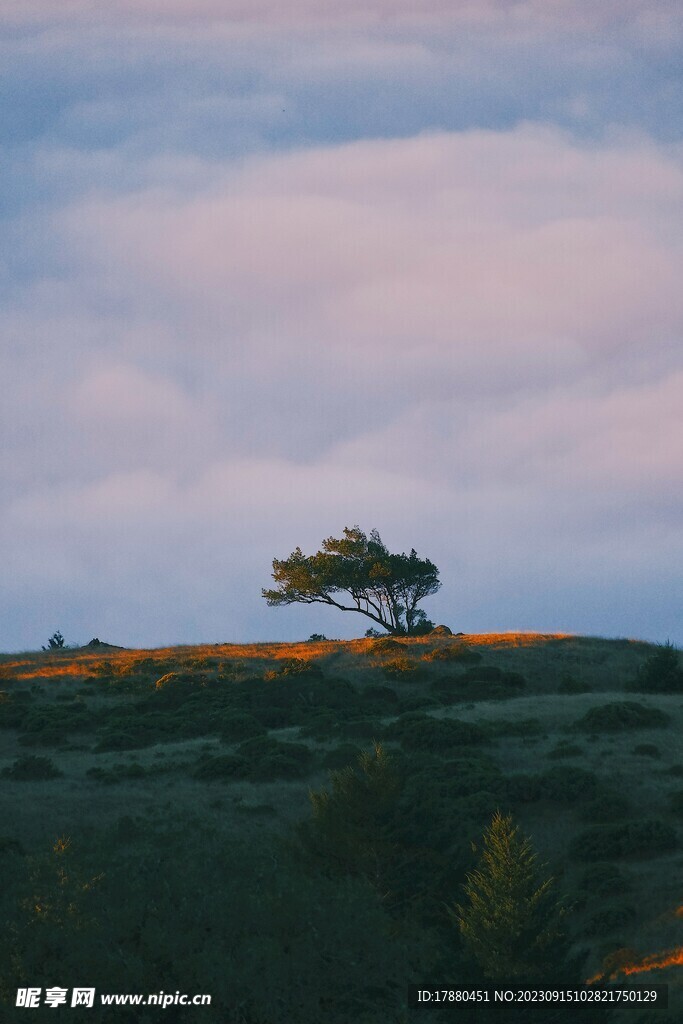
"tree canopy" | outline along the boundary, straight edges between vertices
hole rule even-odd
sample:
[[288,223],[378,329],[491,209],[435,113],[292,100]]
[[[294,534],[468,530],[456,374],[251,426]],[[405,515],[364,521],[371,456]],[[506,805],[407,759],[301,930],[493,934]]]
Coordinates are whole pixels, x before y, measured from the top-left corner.
[[364,615],[394,635],[414,635],[430,628],[431,624],[417,603],[437,592],[440,586],[438,569],[430,560],[419,558],[414,548],[409,553],[391,554],[374,528],[368,536],[357,526],[343,528],[343,538],[329,538],[323,541],[321,550],[310,556],[305,556],[299,547],[285,560],[273,559],[273,578],[277,587],[261,591],[270,606],[298,603],[323,603],[344,611],[353,611]]

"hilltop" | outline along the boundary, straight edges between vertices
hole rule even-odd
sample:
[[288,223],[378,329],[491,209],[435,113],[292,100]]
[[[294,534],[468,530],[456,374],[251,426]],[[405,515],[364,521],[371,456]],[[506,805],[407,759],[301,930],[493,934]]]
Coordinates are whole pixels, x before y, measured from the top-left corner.
[[[418,891],[424,927],[448,927],[439,917],[439,885],[448,893],[471,862],[471,848],[497,806],[512,812],[571,899],[574,946],[587,952],[586,972],[599,972],[605,955],[629,946],[631,960],[681,944],[681,829],[683,760],[680,695],[643,668],[656,662],[660,649],[640,641],[523,633],[254,644],[220,644],[128,651],[111,646],[0,656],[0,724],[4,741],[0,769],[6,775],[0,802],[5,842],[26,853],[47,846],[57,835],[101,836],[113,828],[163,830],[170,819],[194,819],[219,834],[262,845],[305,832],[311,813],[309,790],[330,789],[330,774],[357,764],[359,754],[381,742],[401,780],[401,814],[413,846],[419,842],[437,867],[394,884]],[[449,870],[438,866],[448,850]]]

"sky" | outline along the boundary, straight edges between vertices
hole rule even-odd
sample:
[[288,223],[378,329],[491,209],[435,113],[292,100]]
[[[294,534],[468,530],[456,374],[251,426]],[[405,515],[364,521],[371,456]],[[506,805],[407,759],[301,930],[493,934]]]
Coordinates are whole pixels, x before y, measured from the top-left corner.
[[675,0],[424,0],[291,0],[2,0],[0,18],[3,117],[0,121],[0,542],[0,651],[38,649],[56,629],[75,645],[97,638],[124,646],[361,636],[371,622],[320,606],[267,607],[260,590],[271,585],[272,562],[299,547],[309,554],[346,526],[376,527],[391,551],[416,550],[439,566],[443,588],[423,605],[430,618],[462,632],[533,630],[683,642],[683,144],[683,7]]

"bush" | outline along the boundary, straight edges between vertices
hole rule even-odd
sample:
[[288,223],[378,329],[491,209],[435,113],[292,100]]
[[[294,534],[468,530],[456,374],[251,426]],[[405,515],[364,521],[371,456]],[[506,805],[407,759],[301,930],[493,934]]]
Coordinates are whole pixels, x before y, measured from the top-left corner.
[[66,742],[71,732],[85,731],[94,728],[96,718],[79,698],[70,702],[52,706],[41,706],[31,708],[24,718],[22,725],[23,734],[19,740],[23,745],[34,746],[59,746]]
[[10,693],[6,691],[0,691],[0,728],[13,729],[20,729],[31,712],[31,706],[33,702],[33,696],[26,690],[16,690]]
[[101,783],[108,785],[115,784],[133,779],[138,779],[146,777],[149,773],[141,764],[135,762],[131,764],[126,764],[122,763],[113,765],[108,769],[100,767],[91,767],[86,771],[86,775]]
[[193,772],[194,777],[203,780],[224,779],[237,779],[244,778],[248,771],[247,761],[243,757],[231,755],[219,755],[217,756],[201,758],[196,765]]
[[455,676],[435,680],[431,686],[431,690],[443,704],[451,704],[462,700],[499,699],[507,699],[520,693],[527,682],[522,675],[512,672],[504,672],[496,667],[486,666],[479,666]]
[[527,737],[538,736],[545,731],[540,720],[535,718],[528,718],[530,719],[512,720],[501,719],[488,722],[485,726],[486,733],[493,738],[502,737]]
[[558,693],[565,695],[577,695],[589,692],[591,691],[591,686],[568,675],[564,675],[561,680],[558,686]]
[[583,749],[577,745],[564,741],[558,743],[555,748],[549,751],[547,755],[548,759],[560,759],[577,757],[583,755]]
[[[404,649],[402,644],[388,636],[383,636],[379,635],[374,638],[375,640],[372,646],[371,650],[373,654],[382,654],[390,652],[398,652]],[[365,636],[369,636],[374,631],[368,630]]]
[[382,728],[381,724],[377,719],[360,717],[339,721],[334,731],[337,736],[353,739],[357,739],[371,741],[381,734]]
[[404,714],[384,729],[383,735],[386,740],[398,740],[405,750],[411,750],[441,753],[451,751],[463,745],[479,744],[486,741],[486,734],[478,724],[464,722],[454,719],[438,719],[419,713]]
[[573,804],[584,799],[590,799],[596,792],[598,780],[594,772],[574,766],[556,765],[546,772],[539,778],[541,797],[562,804]]
[[628,798],[617,792],[603,792],[585,805],[582,809],[582,817],[586,820],[596,824],[604,824],[626,819],[632,813],[632,804]]
[[226,742],[235,742],[261,735],[265,735],[266,731],[265,727],[252,715],[244,712],[235,711],[226,713],[220,720],[220,737]]
[[320,759],[320,763],[323,768],[334,770],[339,770],[345,767],[356,763],[361,752],[360,748],[354,744],[345,743],[323,753]]
[[675,829],[665,822],[657,819],[652,819],[612,825],[597,825],[578,834],[570,844],[569,851],[571,857],[581,861],[605,860],[610,858],[649,857],[668,852],[677,848],[677,837]]
[[416,664],[407,657],[403,656],[394,658],[383,664],[382,669],[387,678],[395,680],[404,680],[408,678],[416,676],[417,670]]
[[51,779],[63,776],[63,772],[56,767],[50,758],[32,755],[18,757],[12,766],[4,768],[1,776],[17,781],[27,781]]
[[481,665],[469,669],[461,675],[461,681],[474,682],[478,682],[499,683],[507,687],[514,689],[523,688],[526,684],[526,679],[519,673],[502,670],[494,666],[489,666]]
[[579,887],[590,895],[596,897],[601,897],[619,894],[631,888],[631,882],[621,869],[617,865],[607,862],[599,862],[590,865],[583,873],[579,881]]
[[522,773],[507,776],[506,783],[506,795],[508,800],[514,803],[530,803],[535,802],[541,799],[542,795],[541,776]]
[[466,644],[462,643],[451,643],[444,645],[439,645],[424,655],[424,661],[445,661],[449,663],[464,665],[474,665],[481,661],[482,655]]
[[268,781],[279,778],[298,778],[306,774],[312,769],[314,757],[312,752],[306,745],[279,741],[271,737],[263,736],[244,741],[237,749],[237,755],[248,763],[245,776],[254,781]]
[[630,926],[636,918],[636,910],[631,904],[619,903],[602,908],[587,919],[584,928],[584,934],[591,937],[600,937],[610,934],[619,929]]
[[302,677],[320,679],[323,677],[323,672],[319,665],[314,662],[305,659],[295,658],[286,659],[275,669],[265,672],[264,679],[268,681],[289,677],[298,678]]
[[163,696],[167,702],[182,702],[199,688],[204,688],[207,684],[207,678],[205,674],[172,671],[160,677],[155,684],[155,689],[158,695]]
[[435,697],[425,693],[417,693],[415,694],[410,694],[400,697],[397,708],[398,714],[403,714],[422,710],[439,706],[440,702]]
[[368,713],[373,714],[395,714],[399,704],[399,698],[395,690],[387,686],[376,685],[365,688],[362,692],[361,697],[364,710]]
[[656,745],[647,743],[639,744],[634,747],[632,753],[639,756],[645,756],[657,759],[661,757],[661,751]]
[[625,701],[610,703],[592,708],[574,724],[574,728],[586,732],[617,732],[634,729],[666,727],[671,719],[666,713],[656,708],[650,708],[638,702]]
[[683,667],[681,666],[679,654],[675,647],[667,641],[665,645],[660,646],[641,667],[636,678],[635,687],[638,691],[665,693],[683,693]]

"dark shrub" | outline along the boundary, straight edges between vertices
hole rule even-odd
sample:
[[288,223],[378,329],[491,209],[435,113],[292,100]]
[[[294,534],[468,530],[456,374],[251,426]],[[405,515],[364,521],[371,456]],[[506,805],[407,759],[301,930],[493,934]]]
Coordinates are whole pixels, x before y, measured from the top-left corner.
[[299,728],[299,736],[302,738],[312,738],[319,741],[323,741],[328,740],[338,734],[339,722],[339,717],[332,711],[320,711],[319,713],[307,715],[305,723]]
[[22,745],[35,746],[59,746],[66,742],[70,733],[94,728],[96,719],[81,699],[71,701],[54,706],[33,707],[25,717],[22,725],[23,733],[21,739]]
[[207,674],[171,671],[159,678],[155,684],[155,692],[159,700],[163,699],[164,704],[173,704],[182,703],[195,692],[206,687],[207,683]]
[[237,779],[244,778],[248,770],[247,760],[243,757],[231,755],[220,755],[212,757],[205,757],[199,760],[193,772],[194,777],[202,780],[223,779]]
[[640,691],[647,692],[672,693],[683,693],[683,669],[681,665],[679,653],[671,643],[668,642],[664,645],[660,646],[641,667],[636,678],[635,688]]
[[594,772],[574,766],[556,765],[540,776],[541,797],[558,803],[567,804],[573,804],[584,799],[589,799],[594,796],[597,788],[598,780]]
[[108,769],[97,767],[92,767],[86,771],[86,775],[101,783],[108,785],[115,784],[133,779],[139,779],[147,777],[149,773],[141,764],[135,762],[131,764],[119,764],[113,765]]
[[234,807],[235,811],[246,816],[267,818],[276,817],[278,813],[276,808],[269,804],[245,804],[239,803]]
[[483,727],[488,735],[493,738],[502,737],[522,737],[539,736],[544,730],[543,726],[539,719],[532,718],[514,721],[502,719],[487,722]]
[[620,902],[619,903],[602,908],[587,919],[584,928],[584,934],[591,937],[600,937],[611,933],[617,930],[631,925],[637,916],[635,908],[631,905]]
[[445,799],[458,799],[482,792],[493,793],[503,797],[506,789],[506,781],[497,764],[491,758],[478,756],[465,756],[426,765],[414,774],[414,778],[419,779],[420,786],[424,788],[431,786]]
[[28,691],[0,691],[0,728],[17,729],[22,728],[25,720],[31,712],[33,697]]
[[558,693],[565,695],[577,695],[592,691],[590,685],[574,678],[568,675],[564,675],[561,680],[558,686]]
[[395,690],[387,686],[370,686],[362,691],[361,696],[363,707],[366,713],[373,714],[396,714],[399,704],[399,698]]
[[320,763],[322,767],[332,770],[338,770],[356,763],[361,751],[359,747],[353,744],[345,743],[337,747],[323,753],[320,759]]
[[402,714],[421,710],[429,707],[433,707],[439,703],[438,699],[425,693],[418,693],[416,694],[411,694],[400,697],[397,710]]
[[312,769],[314,758],[312,751],[306,745],[279,741],[269,736],[262,736],[245,741],[238,747],[237,754],[247,762],[246,776],[255,781],[267,781],[278,778],[297,778],[306,774]]
[[475,682],[501,683],[506,687],[512,689],[523,688],[526,684],[526,679],[521,674],[514,672],[504,671],[494,666],[479,665],[469,669],[462,674],[461,681],[466,682]]
[[583,755],[583,748],[565,741],[557,744],[555,748],[549,751],[547,755],[548,759],[558,759],[578,757]]
[[93,749],[96,753],[123,750],[138,749],[149,745],[153,742],[147,735],[115,730],[107,730],[102,736]]
[[17,758],[12,766],[4,768],[1,774],[5,777],[17,781],[28,781],[50,779],[63,776],[63,772],[55,766],[51,759],[44,757],[32,755],[28,755]]
[[22,844],[16,839],[6,836],[0,836],[0,858],[18,857],[22,857],[26,856],[26,851]]
[[235,711],[226,713],[220,720],[220,737],[227,742],[233,742],[242,741],[249,738],[265,734],[265,728],[254,716],[244,712]]
[[541,776],[537,775],[533,775],[525,773],[514,774],[506,778],[506,795],[508,800],[514,803],[520,802],[525,803],[534,802],[542,798]]
[[654,744],[645,743],[643,744],[639,744],[634,747],[632,753],[639,756],[645,756],[653,758],[661,758],[661,750]]
[[597,824],[604,824],[627,819],[633,810],[632,805],[628,798],[617,792],[603,792],[587,803],[582,809],[582,817],[587,821]]
[[655,819],[611,825],[598,825],[581,833],[570,843],[569,852],[573,858],[582,861],[606,860],[612,858],[639,857],[648,857],[674,850],[677,846],[677,838],[675,829],[665,822]]
[[517,673],[503,671],[495,667],[481,666],[466,671],[459,675],[435,680],[431,686],[431,690],[443,704],[451,704],[462,700],[499,699],[507,699],[521,692],[526,683],[524,677]]
[[617,865],[607,862],[598,862],[589,866],[583,873],[579,881],[579,887],[593,897],[601,897],[619,894],[631,888],[631,881]]
[[478,725],[453,719],[438,719],[418,713],[410,713],[400,717],[383,730],[384,739],[399,741],[405,750],[420,750],[439,753],[453,751],[463,745],[479,744],[486,741],[485,731]]
[[337,678],[324,679],[317,672],[276,675],[268,680],[253,679],[233,686],[230,692],[230,703],[232,707],[250,713],[267,728],[279,728],[302,725],[322,713],[335,711],[346,717],[357,716],[364,713],[361,695],[355,687],[346,680]]
[[647,707],[639,702],[629,701],[623,701],[606,704],[592,708],[580,719],[575,723],[574,728],[586,732],[617,732],[634,729],[649,728],[658,728],[667,726],[670,721],[670,717],[660,709]]
[[669,802],[671,811],[677,815],[683,815],[683,790],[678,790],[669,794]]
[[341,737],[364,740],[370,741],[379,736],[382,730],[382,726],[377,719],[359,717],[357,718],[352,718],[338,722],[335,730],[335,734]]

